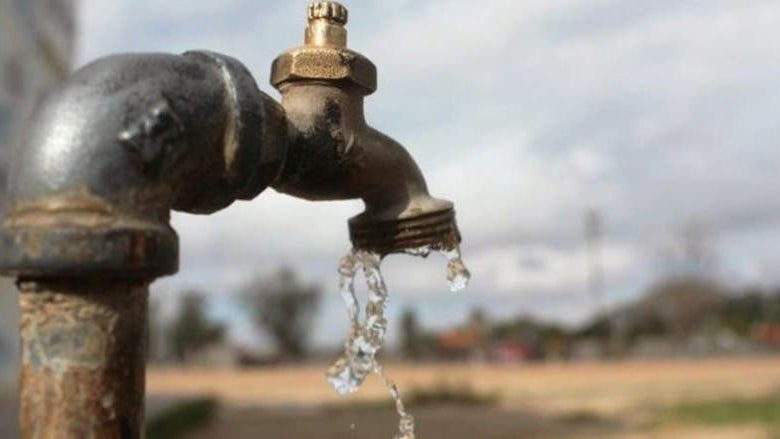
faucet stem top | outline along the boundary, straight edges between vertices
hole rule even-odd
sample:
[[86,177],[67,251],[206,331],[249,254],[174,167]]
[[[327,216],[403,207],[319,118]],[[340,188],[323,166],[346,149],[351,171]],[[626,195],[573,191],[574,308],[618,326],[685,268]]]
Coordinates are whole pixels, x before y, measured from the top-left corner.
[[354,86],[364,95],[372,94],[377,89],[377,74],[375,65],[367,58],[347,48],[347,32],[345,25],[348,20],[348,11],[343,5],[330,1],[316,1],[309,5],[307,14],[308,24],[306,28],[304,45],[285,51],[276,58],[271,69],[271,84],[281,91],[287,84],[313,81],[319,83],[328,82],[339,87]]
[[309,21],[317,19],[324,19],[332,21],[342,25],[346,24],[348,20],[348,11],[346,7],[339,3],[331,1],[318,1],[310,4],[308,8],[308,17]]
[[305,40],[305,44],[311,46],[318,46],[346,48],[347,42],[347,32],[345,26],[348,20],[348,10],[342,5],[336,2],[326,1],[312,2],[308,8],[308,25],[306,29]]

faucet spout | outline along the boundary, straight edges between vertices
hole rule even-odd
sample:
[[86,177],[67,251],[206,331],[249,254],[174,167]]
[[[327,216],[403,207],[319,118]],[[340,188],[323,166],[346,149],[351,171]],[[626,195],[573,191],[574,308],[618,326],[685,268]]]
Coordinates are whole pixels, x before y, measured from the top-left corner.
[[368,58],[346,48],[347,9],[335,2],[316,2],[309,6],[309,21],[304,45],[284,52],[274,61],[270,82],[282,93],[282,105],[289,121],[287,158],[280,176],[272,185],[278,191],[310,200],[363,199],[366,211],[349,220],[350,236],[355,248],[386,254],[421,248],[452,250],[460,241],[452,203],[430,196],[422,172],[406,149],[390,137],[368,125],[364,116],[364,97],[376,91],[376,67]]

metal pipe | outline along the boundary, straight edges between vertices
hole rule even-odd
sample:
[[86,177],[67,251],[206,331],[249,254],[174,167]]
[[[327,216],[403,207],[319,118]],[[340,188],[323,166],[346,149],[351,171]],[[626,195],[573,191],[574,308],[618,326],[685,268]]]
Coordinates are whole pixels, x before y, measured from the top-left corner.
[[235,199],[251,199],[261,192],[278,174],[284,157],[286,133],[283,110],[271,98],[260,92],[248,71],[232,58],[207,52],[190,52],[180,56],[164,54],[134,54],[109,56],[84,67],[44,100],[31,121],[31,129],[14,159],[8,186],[9,198],[0,238],[0,269],[15,276],[91,276],[153,279],[157,276],[174,273],[178,267],[178,238],[168,223],[170,209],[196,213],[210,213],[230,205]]
[[87,279],[20,281],[21,332],[20,409],[20,430],[22,438],[136,438],[142,436],[144,403],[148,283],[111,280],[99,281]]
[[178,267],[178,239],[168,222],[171,208],[203,214],[225,207],[236,199],[253,198],[278,175],[285,152],[286,124],[281,107],[259,91],[246,69],[232,58],[205,52],[193,52],[180,56],[159,54],[121,55],[104,58],[80,70],[42,103],[14,163],[9,184],[10,203],[0,231],[0,271],[19,278],[22,350],[20,384],[22,438],[142,438],[148,285],[156,277],[175,272]]

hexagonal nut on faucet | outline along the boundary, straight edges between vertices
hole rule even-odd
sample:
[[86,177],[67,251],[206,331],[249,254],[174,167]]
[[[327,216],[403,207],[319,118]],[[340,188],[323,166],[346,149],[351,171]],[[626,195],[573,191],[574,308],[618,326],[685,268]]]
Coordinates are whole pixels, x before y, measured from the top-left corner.
[[285,83],[290,82],[313,80],[318,81],[344,81],[355,85],[362,89],[365,95],[373,93],[377,87],[377,71],[375,66],[369,59],[358,53],[347,49],[341,48],[314,46],[305,46],[287,51],[278,56],[273,63],[271,74],[271,84],[278,89]]
[[308,24],[306,30],[304,46],[288,50],[277,57],[273,64],[271,72],[271,84],[279,90],[286,83],[301,81],[330,81],[357,86],[365,96],[372,93],[377,89],[377,74],[375,65],[367,58],[346,48],[347,36],[345,25],[348,19],[348,10],[339,3],[331,1],[315,1],[309,5],[307,13]]

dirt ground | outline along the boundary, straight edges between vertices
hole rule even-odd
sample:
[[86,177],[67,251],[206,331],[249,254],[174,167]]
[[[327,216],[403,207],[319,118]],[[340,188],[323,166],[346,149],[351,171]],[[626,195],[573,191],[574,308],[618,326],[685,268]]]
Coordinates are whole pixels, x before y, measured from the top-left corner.
[[[667,438],[771,438],[772,434],[765,426],[748,424],[715,426],[666,424],[653,417],[658,408],[693,401],[754,397],[776,393],[780,390],[780,358],[724,359],[574,364],[539,364],[511,366],[461,365],[389,365],[385,367],[405,393],[437,388],[445,384],[467,388],[478,394],[496,396],[498,406],[466,406],[446,403],[409,408],[417,420],[419,438],[484,438],[488,439],[576,437]],[[222,401],[223,407],[215,422],[205,431],[199,432],[194,438],[224,437],[237,438],[391,438],[397,421],[384,389],[376,379],[371,379],[358,394],[347,399],[338,398],[322,377],[326,367],[322,365],[302,368],[265,369],[240,371],[172,370],[152,369],[147,376],[149,395],[214,395]]]

